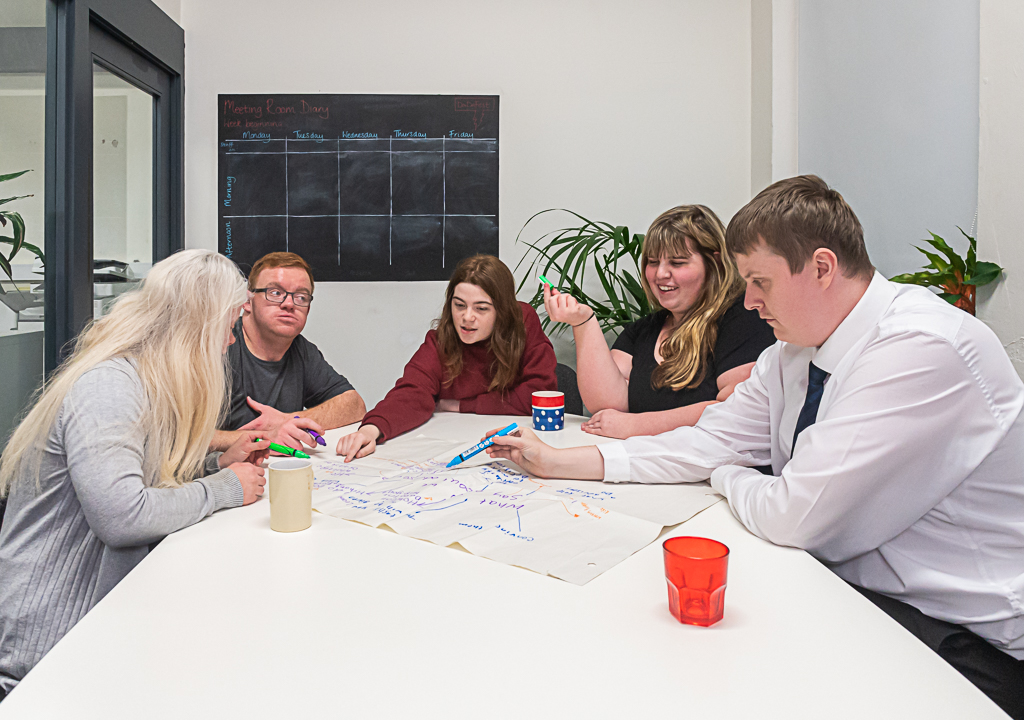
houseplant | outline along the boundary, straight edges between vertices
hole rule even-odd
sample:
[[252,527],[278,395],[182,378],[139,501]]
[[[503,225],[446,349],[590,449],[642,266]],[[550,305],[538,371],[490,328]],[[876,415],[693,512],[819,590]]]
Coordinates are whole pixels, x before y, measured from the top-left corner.
[[[522,241],[530,248],[517,265],[516,270],[526,261],[530,261],[518,291],[531,282],[536,283],[538,274],[543,274],[556,283],[561,291],[568,292],[593,309],[603,332],[619,330],[632,322],[649,314],[651,310],[647,297],[639,280],[642,272],[641,257],[644,235],[630,233],[627,227],[588,219],[572,211],[561,209],[548,209],[531,216],[517,235],[516,243],[534,219],[547,213],[556,212],[567,213],[582,223],[548,233],[534,241]],[[604,298],[594,297],[583,288],[589,268],[596,276],[604,293]],[[529,302],[535,309],[543,306],[543,288],[539,287]],[[553,322],[544,314],[542,326],[546,332]],[[566,326],[560,325],[555,332],[562,332]]]
[[[19,213],[11,210],[0,210],[0,232],[6,232],[10,225],[11,235],[0,235],[0,243],[10,245],[10,251],[6,256],[0,251],[0,267],[9,279],[13,281],[11,264],[14,258],[20,250],[24,249],[29,251],[38,257],[40,261],[45,262],[43,253],[38,246],[25,242],[26,227],[23,219]],[[31,170],[26,170],[0,176],[0,182],[12,180],[25,174]],[[0,198],[0,206],[18,200],[33,196],[27,195],[4,198]],[[0,293],[5,292],[0,285]]]
[[923,240],[937,250],[939,254],[931,252],[919,246],[914,246],[930,260],[922,271],[897,275],[889,279],[896,282],[939,288],[939,296],[948,302],[974,315],[976,308],[976,287],[996,281],[1004,269],[995,263],[976,261],[976,239],[957,227],[969,243],[965,259],[955,252],[942,237],[930,232],[931,238]]

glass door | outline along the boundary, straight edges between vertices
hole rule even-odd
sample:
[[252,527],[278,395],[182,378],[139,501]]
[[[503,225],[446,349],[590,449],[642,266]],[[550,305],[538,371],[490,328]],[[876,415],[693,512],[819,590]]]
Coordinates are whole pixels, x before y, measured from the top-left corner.
[[0,388],[0,441],[6,440],[44,376],[44,334],[43,311],[45,292],[43,281],[45,198],[46,61],[47,57],[46,0],[0,0],[0,365],[4,373]]
[[[44,212],[46,195],[45,174],[47,37],[46,32],[46,0],[0,0],[0,365],[3,369],[3,379],[0,383],[0,442],[6,441],[44,377],[44,331],[43,312],[45,293],[43,281]],[[0,498],[0,524],[6,502]]]
[[154,99],[152,95],[108,70],[102,64],[94,63],[93,80],[93,317],[100,317],[106,314],[118,296],[134,288],[146,274],[153,262],[154,197]]

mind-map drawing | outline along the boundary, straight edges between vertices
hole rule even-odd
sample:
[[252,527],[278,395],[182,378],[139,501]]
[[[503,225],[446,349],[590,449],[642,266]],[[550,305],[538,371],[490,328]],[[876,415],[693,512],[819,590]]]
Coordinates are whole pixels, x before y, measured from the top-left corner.
[[321,513],[375,527],[386,526],[399,534],[446,546],[457,544],[476,555],[583,585],[657,538],[664,526],[680,523],[721,499],[706,486],[641,487],[636,485],[608,485],[596,482],[539,480],[498,461],[466,468],[448,468],[439,460],[416,462],[370,457],[350,463],[324,460],[315,464],[314,507]]

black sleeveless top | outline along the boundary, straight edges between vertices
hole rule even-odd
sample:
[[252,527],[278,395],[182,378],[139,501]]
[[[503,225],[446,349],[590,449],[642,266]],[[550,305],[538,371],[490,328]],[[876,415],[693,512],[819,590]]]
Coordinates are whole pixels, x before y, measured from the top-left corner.
[[707,359],[705,377],[699,385],[676,391],[667,388],[653,389],[652,374],[658,366],[654,353],[657,340],[669,312],[660,310],[627,326],[612,347],[633,356],[628,393],[629,412],[636,413],[667,410],[716,399],[718,393],[717,378],[726,371],[757,360],[762,351],[776,342],[773,330],[756,312],[744,308],[741,296],[719,319],[717,339],[711,357]]

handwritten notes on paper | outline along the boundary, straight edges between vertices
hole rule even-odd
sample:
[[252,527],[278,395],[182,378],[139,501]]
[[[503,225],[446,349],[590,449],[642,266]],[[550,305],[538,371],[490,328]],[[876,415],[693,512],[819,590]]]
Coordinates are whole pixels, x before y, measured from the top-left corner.
[[[721,499],[705,485],[642,486],[636,485],[610,485],[596,482],[538,480],[499,462],[446,469],[444,460],[433,459],[417,462],[373,456],[348,464],[336,460],[315,463],[314,508],[323,513],[377,527],[385,525],[400,534],[446,546],[456,543],[475,555],[524,568],[583,585],[656,539],[664,526],[681,523]],[[421,451],[440,449],[444,442],[420,436],[412,439]]]

